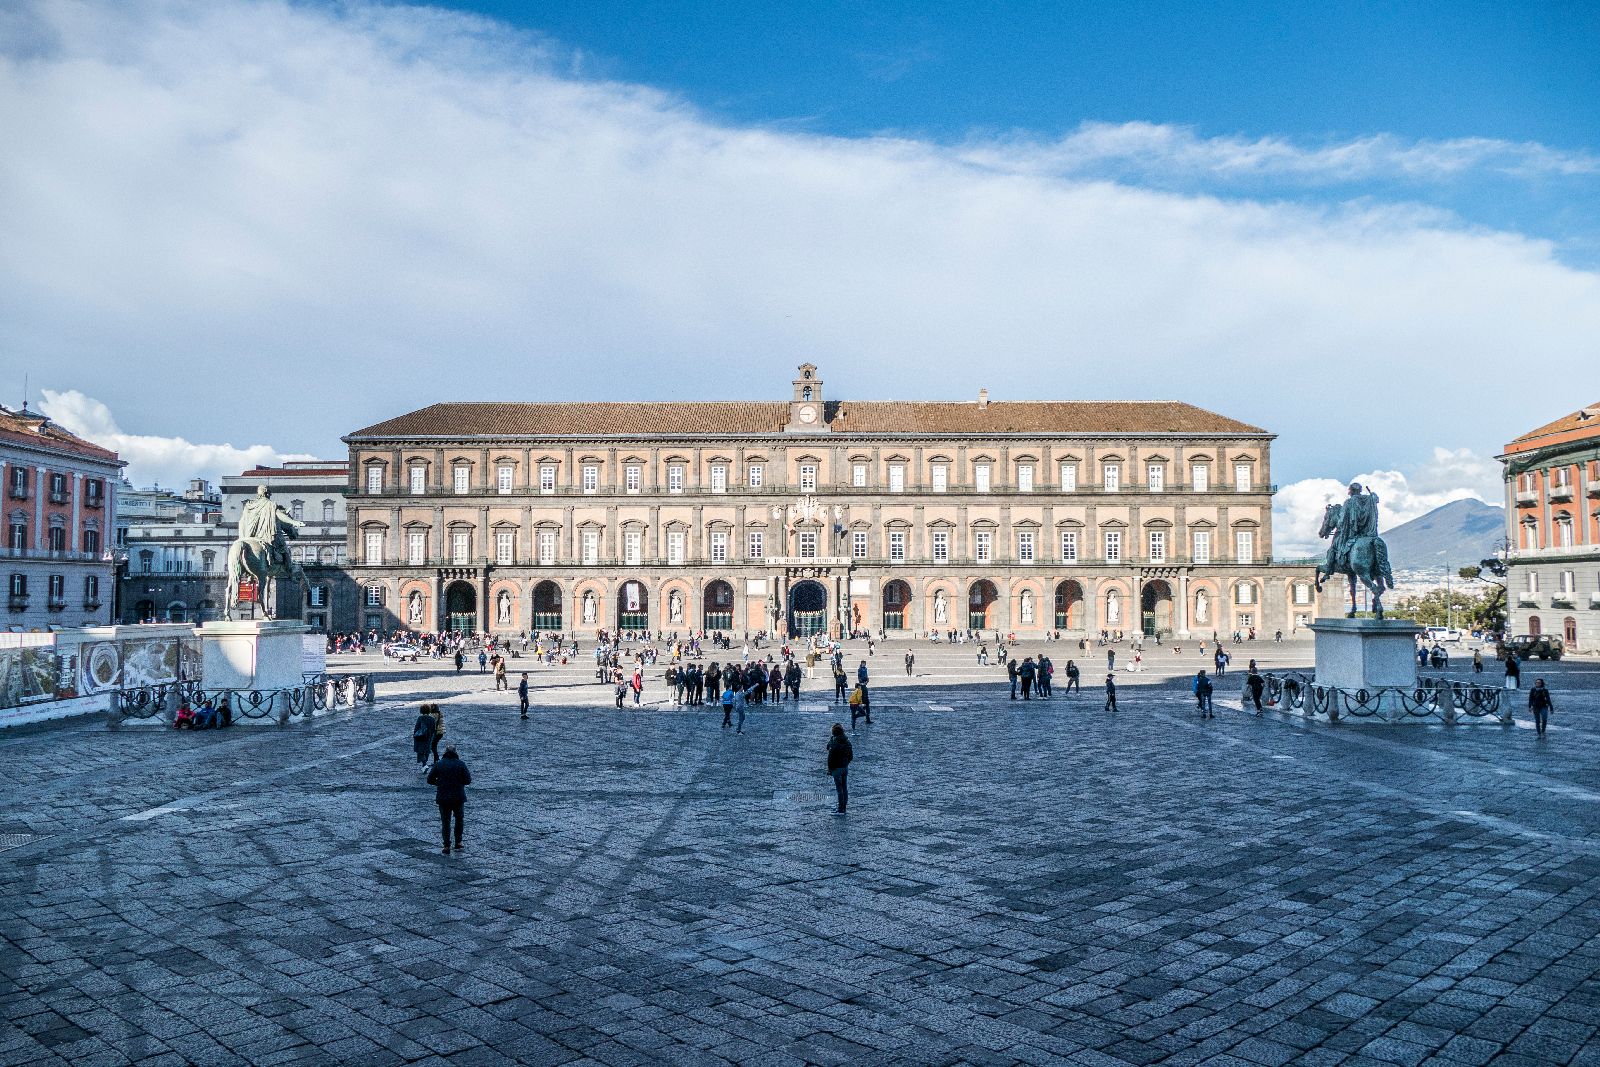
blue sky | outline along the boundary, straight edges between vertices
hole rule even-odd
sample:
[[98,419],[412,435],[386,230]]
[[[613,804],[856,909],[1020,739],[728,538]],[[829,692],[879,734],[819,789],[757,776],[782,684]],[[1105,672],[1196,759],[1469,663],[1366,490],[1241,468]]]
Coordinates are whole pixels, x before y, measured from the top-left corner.
[[[1184,399],[1273,429],[1285,528],[1299,529],[1344,478],[1372,475],[1396,518],[1466,494],[1497,500],[1495,452],[1514,435],[1599,398],[1600,288],[1600,4],[662,4],[635,0],[439,6],[258,0],[15,0],[0,14],[0,396],[14,405],[26,372],[54,418],[123,450],[137,482],[222,474],[279,454],[337,454],[341,433],[441,399],[774,398],[804,360],[821,365],[834,395],[886,398]],[[266,376],[243,403],[238,383]]]

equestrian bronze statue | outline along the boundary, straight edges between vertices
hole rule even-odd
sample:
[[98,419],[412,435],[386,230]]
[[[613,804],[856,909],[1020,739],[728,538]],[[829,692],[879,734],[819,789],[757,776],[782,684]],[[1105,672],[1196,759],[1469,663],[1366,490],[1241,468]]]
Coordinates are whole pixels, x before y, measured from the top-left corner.
[[267,618],[272,618],[278,578],[288,578],[304,588],[306,579],[300,564],[291,558],[287,542],[304,523],[294,518],[272,499],[268,487],[263,485],[257,487],[256,498],[245,505],[240,516],[238,537],[230,546],[228,554],[228,580],[225,619],[232,620],[238,604],[241,580],[254,579],[256,590],[256,600]]
[[1316,589],[1320,592],[1325,578],[1338,574],[1346,576],[1350,593],[1349,619],[1356,617],[1358,581],[1369,590],[1374,617],[1384,618],[1381,600],[1383,592],[1395,588],[1386,545],[1378,533],[1378,497],[1358,484],[1351,483],[1345,503],[1327,505],[1318,538],[1333,538],[1324,562],[1318,565],[1315,576]]

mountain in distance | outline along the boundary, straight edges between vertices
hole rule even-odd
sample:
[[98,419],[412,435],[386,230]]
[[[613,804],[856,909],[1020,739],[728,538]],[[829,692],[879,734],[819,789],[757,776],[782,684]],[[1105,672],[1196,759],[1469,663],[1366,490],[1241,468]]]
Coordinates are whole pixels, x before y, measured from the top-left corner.
[[1382,536],[1388,547],[1391,568],[1395,571],[1408,570],[1427,570],[1441,572],[1447,567],[1453,572],[1461,567],[1477,564],[1494,553],[1505,535],[1505,510],[1471,498],[1453,501],[1384,532]]

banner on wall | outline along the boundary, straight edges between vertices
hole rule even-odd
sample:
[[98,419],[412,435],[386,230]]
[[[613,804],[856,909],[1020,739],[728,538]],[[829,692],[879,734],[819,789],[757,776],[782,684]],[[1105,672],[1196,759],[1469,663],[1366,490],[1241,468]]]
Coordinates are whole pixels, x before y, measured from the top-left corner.
[[626,610],[630,612],[637,612],[641,610],[641,600],[640,596],[641,590],[639,583],[629,581],[624,588]]

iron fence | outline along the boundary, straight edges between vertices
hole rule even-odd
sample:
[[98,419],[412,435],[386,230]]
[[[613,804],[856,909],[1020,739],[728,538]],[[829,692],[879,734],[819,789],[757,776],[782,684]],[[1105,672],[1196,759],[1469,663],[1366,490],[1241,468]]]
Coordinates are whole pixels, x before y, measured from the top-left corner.
[[167,724],[174,722],[179,708],[186,705],[197,710],[209,701],[228,721],[273,719],[279,726],[312,717],[318,713],[375,702],[375,681],[371,674],[317,674],[305,674],[300,685],[266,690],[207,687],[198,681],[176,681],[113,691],[107,711],[107,725],[114,729],[131,720]]
[[[1300,672],[1263,673],[1262,707],[1287,713],[1300,712],[1305,718],[1336,723],[1342,719],[1371,720],[1391,722],[1434,719],[1450,725],[1493,718],[1506,725],[1512,722],[1512,704],[1505,689],[1436,677],[1421,678],[1414,687],[1378,687],[1351,689],[1316,684],[1314,677]],[[1242,684],[1241,707],[1249,711],[1254,705],[1248,674]]]

